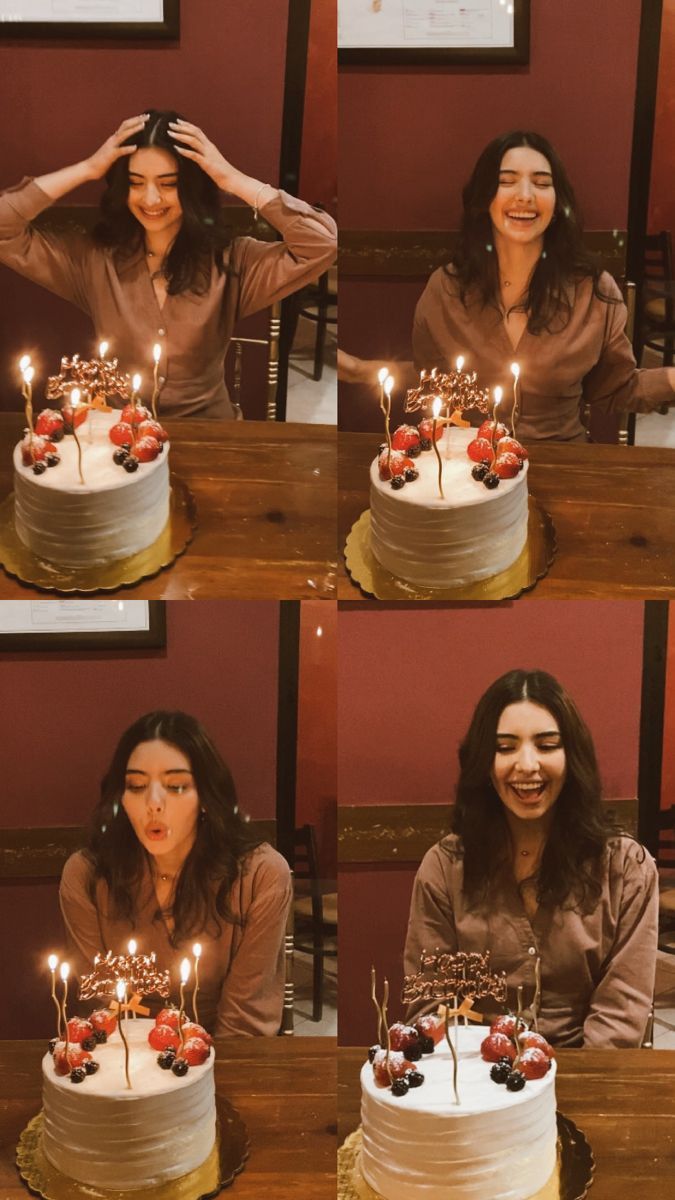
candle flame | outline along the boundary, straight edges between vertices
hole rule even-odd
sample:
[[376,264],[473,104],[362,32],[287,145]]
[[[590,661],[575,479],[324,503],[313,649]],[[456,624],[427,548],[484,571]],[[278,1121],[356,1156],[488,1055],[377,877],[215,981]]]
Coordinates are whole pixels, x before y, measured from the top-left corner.
[[81,396],[81,392],[79,388],[75,388],[71,390],[70,398],[71,406],[75,406],[79,405]]
[[125,997],[127,986],[126,981],[119,980],[116,984],[116,994],[119,1003],[123,1002]]
[[99,346],[99,356],[102,360],[105,356],[109,347],[109,343],[106,341],[102,341]]
[[188,981],[190,973],[190,961],[186,958],[181,961],[180,971],[181,981],[184,985]]
[[382,367],[378,372],[378,381],[382,386],[389,374],[389,371],[387,367]]
[[193,954],[195,958],[199,958],[202,952],[202,948],[200,943],[195,943],[193,946]]
[[432,414],[434,419],[437,419],[441,411],[442,405],[442,400],[440,397],[436,396],[433,401],[432,406]]
[[135,374],[132,379],[132,385],[134,392],[138,392],[141,386],[141,382],[142,382],[140,374]]
[[161,345],[158,343],[156,343],[153,348],[153,358],[155,363],[159,363],[161,356]]
[[55,955],[50,955],[48,959],[48,965],[51,972],[55,971],[58,964],[58,957]]
[[63,981],[67,981],[70,971],[69,963],[65,962],[60,965],[60,976]]
[[495,408],[501,402],[503,391],[500,386],[496,386],[493,392]]
[[384,384],[384,390],[387,396],[391,396],[391,394],[395,384],[395,380],[391,375],[387,375]]
[[465,360],[463,355],[459,355],[456,360],[456,369],[459,373],[461,371]]
[[518,380],[520,372],[520,368],[518,362],[513,362],[510,367],[510,369],[513,375],[515,380]]
[[22,373],[30,366],[31,360],[30,355],[25,354],[27,355],[23,355],[19,362],[19,368]]
[[29,384],[32,382],[34,375],[34,368],[31,366],[29,366],[23,370],[23,376],[25,383]]
[[137,943],[135,939],[130,939],[128,943],[128,951],[129,955],[136,955]]

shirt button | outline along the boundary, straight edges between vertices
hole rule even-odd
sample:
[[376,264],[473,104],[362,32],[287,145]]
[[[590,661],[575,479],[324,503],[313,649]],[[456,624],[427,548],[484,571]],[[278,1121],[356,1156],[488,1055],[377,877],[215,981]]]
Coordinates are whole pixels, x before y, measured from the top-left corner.
[[537,952],[536,948],[532,946],[528,948],[528,954],[532,956],[534,956]]
[[164,376],[160,376],[159,379],[160,384],[162,384],[163,385],[166,381],[166,377]]
[[158,335],[161,336],[165,336],[166,332],[167,331],[163,328],[159,328],[158,331]]

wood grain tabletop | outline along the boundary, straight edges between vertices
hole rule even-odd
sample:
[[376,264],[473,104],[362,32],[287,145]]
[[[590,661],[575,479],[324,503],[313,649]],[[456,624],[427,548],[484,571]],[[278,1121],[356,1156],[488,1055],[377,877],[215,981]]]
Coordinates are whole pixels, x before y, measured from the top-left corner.
[[[554,521],[558,549],[550,571],[524,599],[619,598],[625,599],[668,598],[675,596],[675,449],[595,444],[556,444],[536,444],[530,448],[529,491]],[[343,554],[346,537],[357,518],[369,505],[369,466],[377,450],[376,434],[340,433],[338,441],[338,518],[339,550],[338,599],[364,601],[364,595],[352,583],[346,571]]]
[[[593,1151],[596,1166],[589,1200],[667,1200],[672,1195],[675,1177],[675,1052],[638,1049],[634,1050],[558,1050],[557,1108],[583,1132]],[[338,1050],[338,1098],[339,1142],[358,1126],[360,1098],[359,1073],[366,1056],[364,1049],[344,1048]]]
[[[284,1038],[216,1039],[215,1088],[235,1106],[247,1127],[251,1145],[248,1163],[225,1194],[236,1200],[251,1200],[265,1195],[270,1200],[298,1200],[335,1200],[336,1102],[335,1039],[323,1037],[288,1037]],[[43,1041],[0,1041],[0,1200],[27,1200],[28,1194],[15,1168],[15,1148],[21,1131],[41,1107],[41,1060],[46,1049]]]
[[[165,422],[171,441],[171,470],[189,486],[197,505],[197,528],[191,544],[170,568],[130,588],[104,594],[156,599],[266,598],[270,599],[335,598],[336,532],[336,432],[333,426],[252,421],[173,421]],[[13,490],[12,451],[23,430],[23,413],[0,413],[0,502]],[[0,599],[47,594],[19,583],[0,569]]]

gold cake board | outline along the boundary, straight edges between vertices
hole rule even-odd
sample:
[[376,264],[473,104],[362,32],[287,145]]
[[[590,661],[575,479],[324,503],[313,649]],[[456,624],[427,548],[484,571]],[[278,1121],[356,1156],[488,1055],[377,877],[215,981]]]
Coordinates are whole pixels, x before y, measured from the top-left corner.
[[87,567],[68,568],[39,558],[22,543],[16,533],[14,522],[14,493],[10,494],[0,505],[0,563],[8,575],[39,589],[65,594],[116,590],[121,587],[130,586],[170,566],[186,549],[192,539],[197,519],[194,497],[185,483],[173,474],[171,480],[169,519],[162,532],[152,545],[138,553],[110,563]]
[[43,1111],[32,1119],[21,1134],[17,1148],[17,1167],[22,1179],[30,1191],[46,1200],[205,1200],[216,1195],[232,1182],[244,1167],[249,1151],[248,1131],[237,1111],[224,1099],[216,1096],[217,1119],[215,1144],[207,1160],[195,1170],[179,1178],[157,1186],[130,1191],[104,1189],[82,1184],[62,1174],[48,1162],[42,1150],[41,1137]]
[[366,594],[380,600],[478,601],[487,602],[514,599],[534,587],[538,580],[547,574],[556,552],[555,530],[550,517],[530,494],[528,498],[528,531],[526,543],[518,558],[509,568],[489,578],[464,586],[450,589],[422,587],[398,578],[381,566],[372,553],[370,534],[370,510],[364,511],[353,526],[346,540],[345,555],[347,569],[354,583]]
[[[552,1175],[543,1188],[527,1200],[584,1200],[591,1185],[595,1165],[591,1149],[582,1132],[563,1114],[557,1112],[558,1141],[556,1166]],[[365,1180],[361,1171],[360,1160],[362,1131],[360,1127],[355,1132],[349,1135],[338,1152],[338,1200],[385,1200]],[[450,1190],[452,1181],[447,1181]],[[508,1172],[508,1161],[504,1169]]]

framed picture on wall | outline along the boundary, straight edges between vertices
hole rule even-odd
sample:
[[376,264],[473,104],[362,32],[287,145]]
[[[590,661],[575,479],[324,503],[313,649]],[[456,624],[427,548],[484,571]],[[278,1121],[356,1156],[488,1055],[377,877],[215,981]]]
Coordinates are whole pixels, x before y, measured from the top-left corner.
[[166,647],[166,601],[73,600],[57,600],[3,601],[0,605],[0,651],[90,650],[153,649]]
[[0,40],[7,37],[48,39],[53,38],[140,38],[175,39],[179,38],[180,0],[0,0]]
[[527,64],[529,58],[530,0],[338,0],[338,56],[340,64],[375,65],[433,65]]

